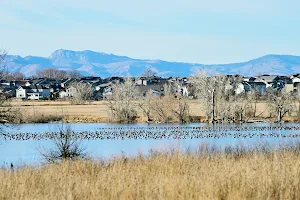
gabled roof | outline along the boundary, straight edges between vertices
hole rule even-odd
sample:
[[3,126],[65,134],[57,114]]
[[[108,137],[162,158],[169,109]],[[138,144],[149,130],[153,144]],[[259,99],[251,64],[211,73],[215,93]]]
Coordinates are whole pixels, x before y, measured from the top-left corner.
[[31,82],[27,80],[20,80],[18,81],[14,81],[15,84],[20,85],[24,85],[28,82],[29,83]]
[[28,86],[20,86],[19,88],[30,90],[35,89],[49,89],[49,88],[39,85],[32,85]]
[[140,86],[136,86],[136,88],[137,88],[139,92],[144,93],[148,92],[150,89],[154,91],[161,92],[163,91],[163,86],[161,85],[148,85],[146,86],[142,85]]
[[280,76],[276,75],[263,75],[261,76],[257,76],[257,78],[261,79],[267,82],[272,82],[277,78]]

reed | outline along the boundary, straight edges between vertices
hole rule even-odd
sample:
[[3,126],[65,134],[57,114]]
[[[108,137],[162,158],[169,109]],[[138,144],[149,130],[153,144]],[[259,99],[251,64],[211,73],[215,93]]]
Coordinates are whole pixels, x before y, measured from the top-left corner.
[[88,160],[66,161],[56,164],[46,164],[39,167],[24,166],[14,170],[6,169],[0,170],[0,199],[300,199],[300,145],[295,144],[286,145],[276,150],[264,146],[246,149],[233,147],[221,151],[212,146],[200,146],[198,150],[193,152],[189,151],[181,152],[175,149],[167,151],[152,151],[145,155],[138,155],[134,157],[127,157],[123,155],[106,160]]

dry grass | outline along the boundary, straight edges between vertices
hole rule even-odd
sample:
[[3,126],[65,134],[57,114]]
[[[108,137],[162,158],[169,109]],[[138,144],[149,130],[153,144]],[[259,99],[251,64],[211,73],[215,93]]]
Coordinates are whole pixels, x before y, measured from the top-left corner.
[[208,155],[201,155],[186,153],[182,154],[174,151],[166,153],[153,153],[146,157],[140,156],[133,158],[127,158],[123,157],[115,158],[108,162],[94,161],[90,160],[84,161],[68,161],[57,164],[49,164],[38,168],[30,167],[23,167],[12,172],[4,169],[0,171],[0,199],[300,199],[300,154],[295,151],[288,151],[257,153],[253,152],[240,154],[217,154],[212,157]]
[[[21,113],[24,115],[32,118],[35,117],[36,113],[39,113],[45,116],[53,116],[57,115],[62,116],[67,116],[66,122],[67,121],[72,123],[71,119],[74,119],[74,122],[105,122],[109,121],[109,112],[106,101],[95,101],[87,102],[82,105],[71,105],[71,101],[31,101],[19,102],[15,101],[17,102],[12,102],[12,105],[19,108]],[[203,107],[199,101],[195,100],[189,100],[188,102],[190,110],[190,115],[192,116],[194,122],[204,121],[206,117],[200,117],[205,115]],[[268,117],[269,115],[266,109],[266,104],[262,103],[258,103],[257,108],[257,115],[261,114],[260,117]],[[145,118],[140,110],[138,114],[139,118],[140,116],[139,122],[145,122]],[[90,116],[91,118],[89,119],[85,116]]]

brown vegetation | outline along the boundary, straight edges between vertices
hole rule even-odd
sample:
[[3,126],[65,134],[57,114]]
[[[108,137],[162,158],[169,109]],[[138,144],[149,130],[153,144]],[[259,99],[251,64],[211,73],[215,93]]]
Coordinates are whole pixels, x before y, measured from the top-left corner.
[[[72,105],[72,102],[68,101],[28,101],[26,102],[12,102],[11,104],[14,108],[18,108],[23,115],[24,122],[28,121],[28,119],[33,119],[29,121],[34,122],[37,115],[51,118],[57,116],[62,117],[65,121],[70,122],[108,122],[110,118],[109,111],[107,107],[107,101],[94,101],[86,102],[81,105]],[[206,119],[205,114],[205,110],[203,110],[201,104],[203,103],[196,100],[186,100],[189,108],[190,121],[195,122],[204,122]],[[254,118],[253,115],[253,110],[251,109],[248,115],[247,120],[253,121],[254,120],[269,120],[270,115],[270,111],[267,103],[263,102],[256,103],[256,113]],[[136,120],[139,122],[148,122],[147,116],[137,104],[138,115]],[[290,115],[287,115],[282,119],[290,121],[295,121],[299,120],[299,112],[295,112]],[[157,99],[153,99],[150,101],[151,109],[158,109],[160,101],[157,101]],[[151,120],[158,120],[161,118],[158,117],[156,111],[153,111],[149,114],[157,116]],[[173,114],[173,121],[168,122],[174,122],[178,121],[175,114]],[[276,121],[276,116],[274,112],[272,120],[272,121]],[[175,100],[175,103],[171,105],[177,105]],[[299,107],[300,103],[295,105]],[[146,104],[142,106],[148,106]],[[170,106],[169,104],[165,106]]]
[[49,164],[38,167],[22,167],[13,171],[5,169],[0,170],[0,199],[234,199],[300,199],[300,159],[299,148],[292,149],[286,148],[279,151],[270,151],[266,148],[256,151],[244,152],[243,148],[237,149],[227,148],[226,153],[213,152],[213,148],[201,147],[198,153],[181,153],[177,150],[166,152],[153,152],[148,156],[140,156],[127,158],[123,155],[108,161],[95,161],[89,160],[67,161],[57,164]]

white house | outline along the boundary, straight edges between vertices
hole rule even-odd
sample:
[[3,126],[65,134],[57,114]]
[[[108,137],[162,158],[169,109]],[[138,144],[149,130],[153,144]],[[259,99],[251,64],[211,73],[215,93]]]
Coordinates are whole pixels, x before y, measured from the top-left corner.
[[46,99],[50,98],[51,92],[50,94],[50,89],[48,88],[43,87],[38,85],[35,85],[31,86],[20,86],[16,91],[16,98],[23,99],[33,100]]
[[244,93],[245,91],[244,84],[243,83],[239,83],[237,86],[236,90],[235,88],[235,93],[238,94]]
[[148,80],[145,79],[145,78],[141,78],[135,81],[136,86],[137,85],[143,85],[147,86]]
[[291,76],[290,78],[292,79],[293,85],[293,91],[299,95],[300,93],[300,78],[297,76]]
[[67,92],[63,90],[59,92],[59,97],[60,99],[64,99],[64,98],[68,97]]
[[106,99],[112,98],[111,97],[113,93],[112,88],[110,87],[105,87],[103,90],[103,94],[102,92],[103,99],[107,98]]
[[73,86],[71,86],[66,89],[66,93],[67,97],[69,97],[70,98],[75,96],[76,92],[76,88]]

